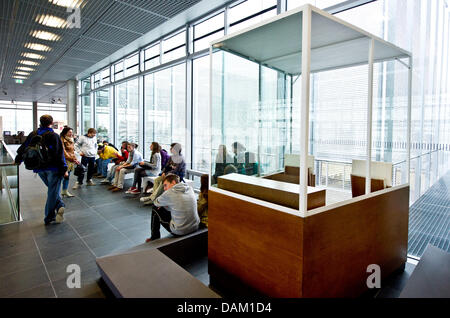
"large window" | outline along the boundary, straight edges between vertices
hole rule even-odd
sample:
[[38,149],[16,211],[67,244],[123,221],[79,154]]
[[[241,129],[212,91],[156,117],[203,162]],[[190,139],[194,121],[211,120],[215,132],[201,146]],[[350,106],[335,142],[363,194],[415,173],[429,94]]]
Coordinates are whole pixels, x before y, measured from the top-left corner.
[[109,89],[102,89],[94,93],[95,99],[95,124],[97,132],[97,138],[100,140],[107,140],[112,142],[112,114],[111,110]]
[[182,31],[168,38],[163,40],[162,44],[163,52],[162,59],[163,63],[164,63],[186,56],[186,31]]
[[160,42],[157,43],[152,45],[143,51],[144,52],[143,56],[144,64],[144,69],[146,70],[159,65],[160,63]]
[[139,55],[137,54],[135,54],[125,59],[125,77],[133,75],[139,72]]
[[88,129],[92,127],[93,127],[92,114],[92,108],[90,95],[86,95],[81,97],[82,107],[82,119],[83,123],[82,127],[83,131],[80,133],[85,134],[86,134]]
[[19,131],[23,131],[26,135],[33,130],[33,126],[32,103],[26,102],[22,102],[12,103],[8,101],[0,101],[0,117],[2,117],[3,131],[9,131],[13,134],[15,134]]
[[214,40],[221,37],[225,34],[224,29],[224,18],[225,14],[223,12],[193,26],[193,36],[194,52],[209,48],[209,43]]
[[52,116],[54,121],[54,122],[58,122],[62,123],[67,124],[67,106],[64,104],[55,103],[55,104],[42,103],[38,103],[37,109],[38,121],[40,117],[41,116],[47,114]]
[[137,143],[139,139],[139,98],[138,94],[139,90],[138,85],[138,79],[134,79],[115,86],[116,92],[115,91],[116,101],[116,141],[118,145],[123,141],[133,142]]
[[193,60],[193,140],[192,144],[193,162],[193,169],[206,172],[209,171],[210,157],[210,133],[209,124],[210,120],[209,101],[209,71],[210,59],[208,54],[207,56]]
[[277,8],[277,0],[248,0],[240,3],[230,8],[228,17],[229,21],[229,33],[237,31],[250,26],[271,17],[275,16],[277,13],[276,6]]
[[145,120],[144,124],[145,136],[145,156],[148,157],[150,144],[154,141],[160,143],[162,147],[168,151],[171,143],[176,142],[180,143],[184,149],[186,146],[186,91],[185,87],[186,69],[185,63],[145,76],[144,81],[145,101],[144,99],[145,111]]

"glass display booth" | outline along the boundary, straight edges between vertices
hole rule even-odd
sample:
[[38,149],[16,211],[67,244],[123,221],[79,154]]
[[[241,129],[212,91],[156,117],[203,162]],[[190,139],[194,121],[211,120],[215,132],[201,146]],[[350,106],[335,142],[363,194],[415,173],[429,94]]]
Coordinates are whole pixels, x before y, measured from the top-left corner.
[[[410,133],[411,109],[411,57],[410,53],[310,5],[305,5],[212,42],[210,49],[210,105],[211,159],[209,205],[209,271],[211,284],[276,297],[338,297],[359,295],[367,289],[368,265],[379,264],[383,278],[405,264],[408,238]],[[385,99],[373,95],[383,84],[375,75],[385,67],[395,74],[393,106],[389,113],[373,113],[373,103],[386,103]],[[378,139],[404,143],[406,150],[388,154]]]

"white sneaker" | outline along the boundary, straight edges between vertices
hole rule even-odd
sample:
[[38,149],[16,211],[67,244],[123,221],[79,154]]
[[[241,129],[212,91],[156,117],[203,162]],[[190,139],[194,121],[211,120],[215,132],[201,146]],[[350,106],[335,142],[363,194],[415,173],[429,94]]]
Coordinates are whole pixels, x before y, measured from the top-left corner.
[[74,185],[72,189],[76,190],[77,189],[81,186],[80,185],[78,181],[74,184]]
[[141,197],[140,200],[140,202],[144,203],[150,201],[151,201],[151,200],[150,196],[144,196],[146,197]]
[[88,180],[86,184],[88,186],[95,186],[96,185],[92,180]]
[[72,194],[67,191],[69,190],[62,190],[61,195],[61,196],[66,197],[72,197],[75,195],[72,195]]
[[106,179],[101,180],[100,183],[101,184],[109,184],[110,183],[108,179],[104,178]]
[[60,207],[57,212],[55,219],[55,222],[58,223],[62,223],[64,220],[64,216],[63,216],[65,208],[64,207]]

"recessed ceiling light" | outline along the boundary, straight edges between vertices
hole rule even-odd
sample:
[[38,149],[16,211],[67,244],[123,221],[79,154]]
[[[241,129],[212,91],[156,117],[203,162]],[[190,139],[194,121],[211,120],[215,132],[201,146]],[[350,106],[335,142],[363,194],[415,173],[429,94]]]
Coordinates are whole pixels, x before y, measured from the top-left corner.
[[21,64],[35,66],[41,64],[39,63],[34,61],[26,60],[20,60],[17,62]]
[[37,43],[26,43],[25,46],[26,48],[38,51],[50,51],[52,48],[46,45],[41,44]]
[[15,71],[15,74],[27,76],[31,74],[30,73],[21,71]]
[[35,30],[30,32],[30,35],[34,37],[42,40],[53,41],[57,41],[61,39],[61,36],[58,35],[50,32],[37,30]]
[[46,15],[39,14],[36,18],[36,22],[46,26],[58,28],[63,28],[67,26],[67,21],[64,19],[60,18],[56,16],[50,15]]
[[26,79],[28,78],[24,76],[14,75],[11,77],[18,79]]
[[27,58],[36,59],[42,59],[46,58],[42,55],[33,53],[25,52],[26,53],[21,53],[22,56]]
[[26,71],[35,71],[35,69],[28,67],[20,66],[16,68],[19,70]]
[[80,7],[83,1],[84,0],[49,0],[50,3],[60,6],[68,8],[76,8]]
[[44,85],[49,86],[53,86],[57,85],[54,83],[46,82],[44,83],[42,84]]

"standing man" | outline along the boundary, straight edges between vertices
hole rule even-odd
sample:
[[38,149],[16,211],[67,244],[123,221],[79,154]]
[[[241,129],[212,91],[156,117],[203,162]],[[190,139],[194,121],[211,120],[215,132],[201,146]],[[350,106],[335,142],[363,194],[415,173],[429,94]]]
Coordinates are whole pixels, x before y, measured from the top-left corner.
[[[37,131],[30,133],[25,142],[18,148],[15,163],[20,164],[23,160],[28,170],[31,162],[34,168],[33,172],[37,173],[47,187],[48,188],[44,222],[47,225],[54,221],[60,224],[64,219],[63,215],[65,206],[60,196],[60,188],[63,177],[68,177],[67,166],[64,155],[62,142],[58,135],[52,130],[53,118],[49,115],[44,115],[40,117],[40,126]],[[40,153],[43,155],[39,161],[35,155],[38,151],[36,145],[40,146]]]
[[[76,150],[80,153],[81,159],[81,164],[87,167],[87,186],[93,186],[96,184],[92,182],[92,177],[94,173],[95,157],[97,153],[97,148],[96,129],[92,128],[89,128],[87,134],[80,137],[75,145]],[[73,189],[77,189],[83,184],[84,172],[78,176],[78,180],[74,185]]]
[[198,229],[200,221],[197,211],[197,203],[193,189],[185,183],[181,182],[179,177],[174,174],[169,174],[163,179],[164,192],[154,202],[154,207],[152,208],[151,225],[151,237],[145,240],[149,242],[160,238],[160,225],[162,225],[166,230],[175,235],[185,235],[195,231]]

